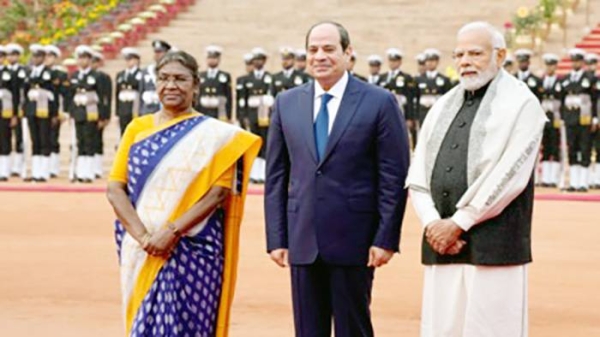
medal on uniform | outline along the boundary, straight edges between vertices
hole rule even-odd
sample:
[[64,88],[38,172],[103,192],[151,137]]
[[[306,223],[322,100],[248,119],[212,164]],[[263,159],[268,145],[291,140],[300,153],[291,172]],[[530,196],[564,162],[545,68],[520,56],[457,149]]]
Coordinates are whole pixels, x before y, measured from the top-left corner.
[[530,87],[534,87],[536,86],[536,82],[535,79],[531,78],[529,78],[528,82],[527,82]]
[[563,83],[563,87],[564,85],[565,87],[569,85],[570,83],[570,81],[569,80],[565,80]]
[[282,82],[280,81],[275,81],[275,86],[281,86],[282,84]]
[[590,87],[590,83],[588,79],[586,78],[584,78],[582,82],[582,87],[584,88],[588,88]]
[[555,87],[555,91],[557,92],[561,92],[562,89],[560,84],[557,84]]
[[426,83],[419,83],[419,88],[421,89],[425,89],[427,87]]
[[264,83],[269,84],[273,83],[272,82],[271,76],[267,75],[264,78]]
[[227,81],[227,77],[223,74],[220,74],[219,77],[219,82],[224,83],[228,82]]
[[44,72],[42,76],[42,79],[45,81],[49,81],[51,78],[50,74],[48,73],[50,72]]
[[90,76],[90,77],[87,78],[87,84],[90,85],[95,85],[96,83],[96,82],[95,78]]
[[141,73],[138,72],[135,78],[136,78],[137,81],[141,80],[142,76]]
[[7,81],[8,81],[12,78],[11,77],[10,73],[6,72],[4,72],[2,76],[2,80]]
[[436,81],[436,85],[441,87],[442,86],[444,85],[444,79],[440,77],[437,77]]
[[297,86],[302,84],[303,82],[301,77],[297,76],[296,76],[294,80],[294,84],[297,85]]
[[246,82],[246,87],[251,88],[253,87],[253,83],[252,82],[248,82],[247,84]]
[[400,76],[396,78],[396,86],[400,87],[404,87],[405,84],[404,79],[404,78]]
[[201,84],[205,82],[205,78],[201,78],[200,81]]
[[21,69],[18,73],[18,77],[21,78],[25,78],[26,75],[24,70]]

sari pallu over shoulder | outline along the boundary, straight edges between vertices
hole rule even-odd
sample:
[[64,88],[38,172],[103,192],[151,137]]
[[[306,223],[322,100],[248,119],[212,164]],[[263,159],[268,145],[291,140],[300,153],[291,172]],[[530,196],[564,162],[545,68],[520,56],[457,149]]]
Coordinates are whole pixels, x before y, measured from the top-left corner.
[[[196,115],[168,125],[157,127],[138,137],[129,152],[127,189],[133,205],[150,234],[162,228],[170,221],[174,221],[187,211],[208,192],[222,174],[235,165],[237,174],[232,191],[224,204],[223,225],[224,229],[224,269],[217,324],[216,336],[227,336],[227,327],[235,282],[238,252],[239,230],[248,183],[249,171],[261,145],[259,138],[236,127],[204,116]],[[116,238],[120,253],[122,290],[127,334],[130,335],[133,322],[146,295],[156,280],[157,275],[168,260],[158,257],[148,256],[134,239],[124,231],[117,221]],[[197,234],[207,222],[203,221],[189,232]]]

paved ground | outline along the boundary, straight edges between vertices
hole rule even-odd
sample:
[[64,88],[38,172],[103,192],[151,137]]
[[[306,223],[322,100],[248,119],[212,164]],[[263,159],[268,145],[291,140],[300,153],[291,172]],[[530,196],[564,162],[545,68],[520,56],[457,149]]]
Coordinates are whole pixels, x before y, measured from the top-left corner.
[[[79,193],[59,194],[0,192],[1,235],[0,256],[0,324],[3,336],[72,336],[101,337],[122,335],[117,264],[112,235],[112,212],[101,193]],[[531,337],[600,336],[597,305],[600,300],[600,270],[596,267],[600,257],[597,242],[600,231],[596,218],[598,203],[540,201],[536,203],[534,227],[534,261],[530,270],[530,293]],[[239,280],[233,309],[231,337],[293,337],[288,272],[271,264],[265,253],[262,196],[250,196],[243,226]],[[395,257],[391,264],[376,273],[373,312],[377,336],[418,336],[422,271],[419,261],[420,228],[410,206],[403,233],[402,255]]]

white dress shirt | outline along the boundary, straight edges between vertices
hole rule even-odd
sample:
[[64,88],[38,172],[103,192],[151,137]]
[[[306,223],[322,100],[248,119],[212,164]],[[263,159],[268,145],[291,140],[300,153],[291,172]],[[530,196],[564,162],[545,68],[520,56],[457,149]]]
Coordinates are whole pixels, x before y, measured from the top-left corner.
[[327,93],[333,96],[327,104],[329,119],[328,133],[331,133],[332,128],[336,117],[346,88],[348,83],[348,72],[344,72],[344,74],[340,80],[332,87],[331,87],[329,91],[325,91],[316,80],[314,81],[315,85],[314,98],[313,121],[315,121],[319,112],[321,105],[321,100],[323,94]]
[[38,66],[33,66],[32,69],[31,77],[35,78],[40,77],[41,74],[44,67],[44,65],[42,64]]

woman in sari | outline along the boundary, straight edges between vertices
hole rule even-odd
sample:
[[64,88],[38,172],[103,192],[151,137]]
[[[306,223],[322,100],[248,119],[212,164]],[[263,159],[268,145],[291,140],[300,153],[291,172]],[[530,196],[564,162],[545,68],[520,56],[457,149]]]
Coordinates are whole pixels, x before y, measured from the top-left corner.
[[250,169],[260,147],[260,139],[236,127],[202,115],[192,109],[193,98],[199,91],[198,65],[195,59],[184,51],[167,53],[157,64],[157,92],[163,107],[159,112],[134,119],[124,132],[110,175],[107,195],[117,217],[115,234],[119,256],[125,321],[127,336],[227,336],[227,329],[236,275],[239,230]]

